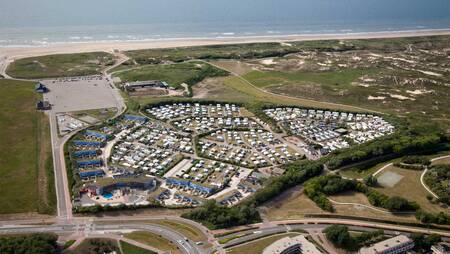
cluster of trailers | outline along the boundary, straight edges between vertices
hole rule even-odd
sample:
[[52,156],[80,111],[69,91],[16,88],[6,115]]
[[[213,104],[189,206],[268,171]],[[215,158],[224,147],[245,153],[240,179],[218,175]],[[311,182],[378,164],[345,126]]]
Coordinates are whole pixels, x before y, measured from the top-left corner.
[[[81,180],[87,183],[99,178],[125,179],[140,176],[158,179],[161,191],[154,199],[167,204],[171,204],[195,206],[210,198],[216,199],[223,204],[232,205],[254,192],[261,187],[262,179],[270,176],[270,170],[300,158],[305,154],[300,145],[286,138],[286,134],[274,134],[268,125],[242,108],[233,104],[170,103],[146,108],[147,117],[142,115],[124,115],[113,123],[101,128],[87,130],[72,141],[71,158]],[[290,134],[295,135],[310,144],[318,144],[330,150],[349,147],[349,140],[360,143],[394,132],[394,127],[379,116],[288,107],[263,110],[265,114],[274,120]]]

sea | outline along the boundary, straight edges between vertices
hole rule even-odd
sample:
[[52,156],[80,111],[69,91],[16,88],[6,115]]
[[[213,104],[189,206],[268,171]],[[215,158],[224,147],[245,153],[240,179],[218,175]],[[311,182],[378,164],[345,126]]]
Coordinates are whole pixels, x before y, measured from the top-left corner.
[[133,41],[145,41],[192,38],[217,38],[263,36],[319,34],[344,34],[374,32],[444,29],[450,28],[450,0],[74,0],[0,0],[0,47],[23,46],[43,46],[59,43],[124,42]]

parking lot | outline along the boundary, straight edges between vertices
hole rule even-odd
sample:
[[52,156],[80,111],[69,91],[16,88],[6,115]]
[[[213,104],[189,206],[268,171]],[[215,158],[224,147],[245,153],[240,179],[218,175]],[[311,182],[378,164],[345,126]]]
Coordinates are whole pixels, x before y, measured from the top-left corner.
[[53,112],[67,112],[84,110],[106,108],[118,107],[117,97],[113,96],[115,92],[106,79],[101,76],[88,76],[86,77],[81,77],[63,78],[44,80],[42,82],[49,90],[49,92],[44,94],[44,99],[50,102]]

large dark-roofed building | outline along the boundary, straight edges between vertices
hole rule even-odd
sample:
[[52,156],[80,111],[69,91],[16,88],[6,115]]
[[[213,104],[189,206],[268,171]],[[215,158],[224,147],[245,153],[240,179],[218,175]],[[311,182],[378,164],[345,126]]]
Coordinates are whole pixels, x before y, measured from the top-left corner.
[[131,82],[125,83],[124,87],[126,91],[131,92],[133,92],[139,90],[150,88],[165,88],[165,89],[169,88],[168,84],[166,82],[155,80],[152,80],[148,81],[141,81]]

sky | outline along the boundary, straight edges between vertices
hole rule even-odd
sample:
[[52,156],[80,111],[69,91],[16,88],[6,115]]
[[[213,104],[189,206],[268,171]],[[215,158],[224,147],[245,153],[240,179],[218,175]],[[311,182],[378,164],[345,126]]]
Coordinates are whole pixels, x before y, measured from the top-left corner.
[[136,24],[199,22],[215,22],[219,23],[225,20],[240,23],[282,23],[291,21],[300,22],[321,22],[325,19],[331,22],[352,22],[363,19],[372,20],[384,20],[392,22],[399,20],[428,20],[432,19],[438,22],[443,19],[450,20],[450,0],[75,0],[0,0],[0,27],[66,26]]

